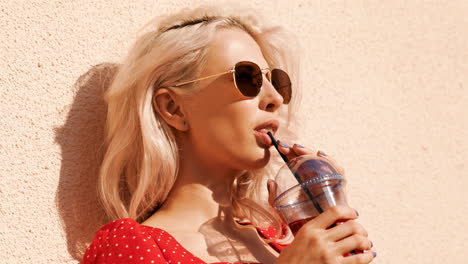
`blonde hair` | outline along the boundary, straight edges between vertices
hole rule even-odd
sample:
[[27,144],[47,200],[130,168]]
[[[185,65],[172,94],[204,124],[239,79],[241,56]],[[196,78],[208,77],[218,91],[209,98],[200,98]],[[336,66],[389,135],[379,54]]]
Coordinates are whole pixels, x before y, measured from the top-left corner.
[[[120,67],[105,97],[108,107],[106,130],[106,151],[99,175],[99,192],[102,203],[110,219],[129,218],[142,222],[164,202],[175,181],[178,171],[178,148],[174,133],[153,108],[152,96],[159,87],[168,87],[183,80],[195,79],[203,66],[210,41],[219,28],[238,28],[252,36],[259,45],[270,68],[279,67],[290,73],[293,84],[298,83],[297,72],[298,65],[290,49],[292,37],[282,27],[268,27],[261,24],[252,10],[240,10],[206,6],[190,10],[183,10],[176,14],[156,18],[148,23],[143,29],[143,33],[130,50],[126,59]],[[271,163],[265,169],[249,172],[236,179],[232,189],[233,214],[240,218],[249,218],[253,223],[267,222],[278,227],[278,222],[262,196],[266,178],[272,177]],[[281,114],[284,118],[282,124],[284,128],[292,125],[299,90],[296,84],[293,88],[293,98],[287,109]],[[196,89],[196,85],[185,85],[179,92],[187,94]],[[287,129],[279,132],[283,134],[283,138],[289,135]]]

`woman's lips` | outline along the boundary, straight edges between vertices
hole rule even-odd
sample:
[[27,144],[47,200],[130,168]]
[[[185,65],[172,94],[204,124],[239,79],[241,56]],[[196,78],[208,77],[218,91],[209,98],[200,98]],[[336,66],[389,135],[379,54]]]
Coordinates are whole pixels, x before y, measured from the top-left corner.
[[271,138],[267,135],[267,132],[270,130],[265,129],[262,129],[258,130],[254,130],[254,134],[256,138],[257,142],[260,146],[265,148],[269,148],[272,144]]
[[269,137],[267,133],[270,132],[274,135],[278,129],[279,125],[279,121],[275,119],[271,119],[267,121],[262,123],[255,128],[254,129],[254,134],[256,138],[257,142],[258,145],[264,148],[268,148],[272,145],[272,141],[270,137]]

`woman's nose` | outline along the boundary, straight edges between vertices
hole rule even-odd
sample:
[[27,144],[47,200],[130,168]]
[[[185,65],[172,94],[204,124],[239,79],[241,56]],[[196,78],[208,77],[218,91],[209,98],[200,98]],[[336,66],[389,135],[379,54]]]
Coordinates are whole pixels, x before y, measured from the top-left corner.
[[267,111],[272,112],[276,111],[283,103],[283,98],[274,87],[270,81],[268,81],[268,79],[264,77],[263,80],[262,86],[260,92],[258,96],[259,98],[259,105],[260,109]]

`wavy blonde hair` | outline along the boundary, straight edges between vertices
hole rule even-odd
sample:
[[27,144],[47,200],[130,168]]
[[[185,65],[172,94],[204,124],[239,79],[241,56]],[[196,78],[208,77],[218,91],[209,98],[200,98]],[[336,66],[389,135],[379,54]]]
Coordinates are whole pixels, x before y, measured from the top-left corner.
[[[100,171],[98,188],[102,203],[110,219],[132,218],[139,222],[143,221],[162,205],[174,183],[178,172],[178,148],[173,131],[154,110],[152,100],[154,92],[161,87],[168,87],[180,81],[195,79],[201,71],[205,61],[208,46],[217,30],[225,28],[234,28],[243,30],[253,37],[260,47],[265,58],[271,68],[279,67],[290,73],[293,85],[298,83],[298,63],[291,48],[293,37],[281,27],[274,27],[261,24],[257,13],[252,10],[214,6],[203,6],[192,10],[185,9],[177,13],[156,18],[147,24],[120,67],[105,97],[108,107],[106,130],[106,152]],[[264,223],[278,227],[277,219],[264,199],[266,178],[271,178],[274,160],[263,169],[248,172],[236,179],[232,188],[232,203],[233,213],[236,217],[249,219],[260,226]],[[287,128],[293,125],[293,117],[299,96],[299,88],[295,85],[291,103],[281,112],[283,129],[278,132],[282,139],[291,135]],[[178,92],[190,96],[191,91],[197,90],[196,84],[177,88]]]

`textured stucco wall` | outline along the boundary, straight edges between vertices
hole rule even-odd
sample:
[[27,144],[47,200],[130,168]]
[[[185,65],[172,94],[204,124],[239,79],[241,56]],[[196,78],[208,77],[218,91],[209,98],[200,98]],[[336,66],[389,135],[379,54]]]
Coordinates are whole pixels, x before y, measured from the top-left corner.
[[[301,38],[304,49],[304,102],[300,113],[304,121],[303,144],[320,149],[335,157],[347,170],[350,204],[360,211],[362,223],[367,227],[379,256],[374,263],[467,263],[468,207],[464,194],[468,186],[468,113],[468,1],[370,1],[281,1],[253,0],[244,3],[261,9],[272,19],[287,24]],[[0,4],[0,99],[0,197],[0,263],[76,263],[80,252],[102,223],[101,212],[94,197],[94,188],[104,115],[101,93],[114,66],[125,53],[139,27],[155,15],[189,5],[191,1],[113,1],[107,0],[85,1],[49,1],[3,0]]]

